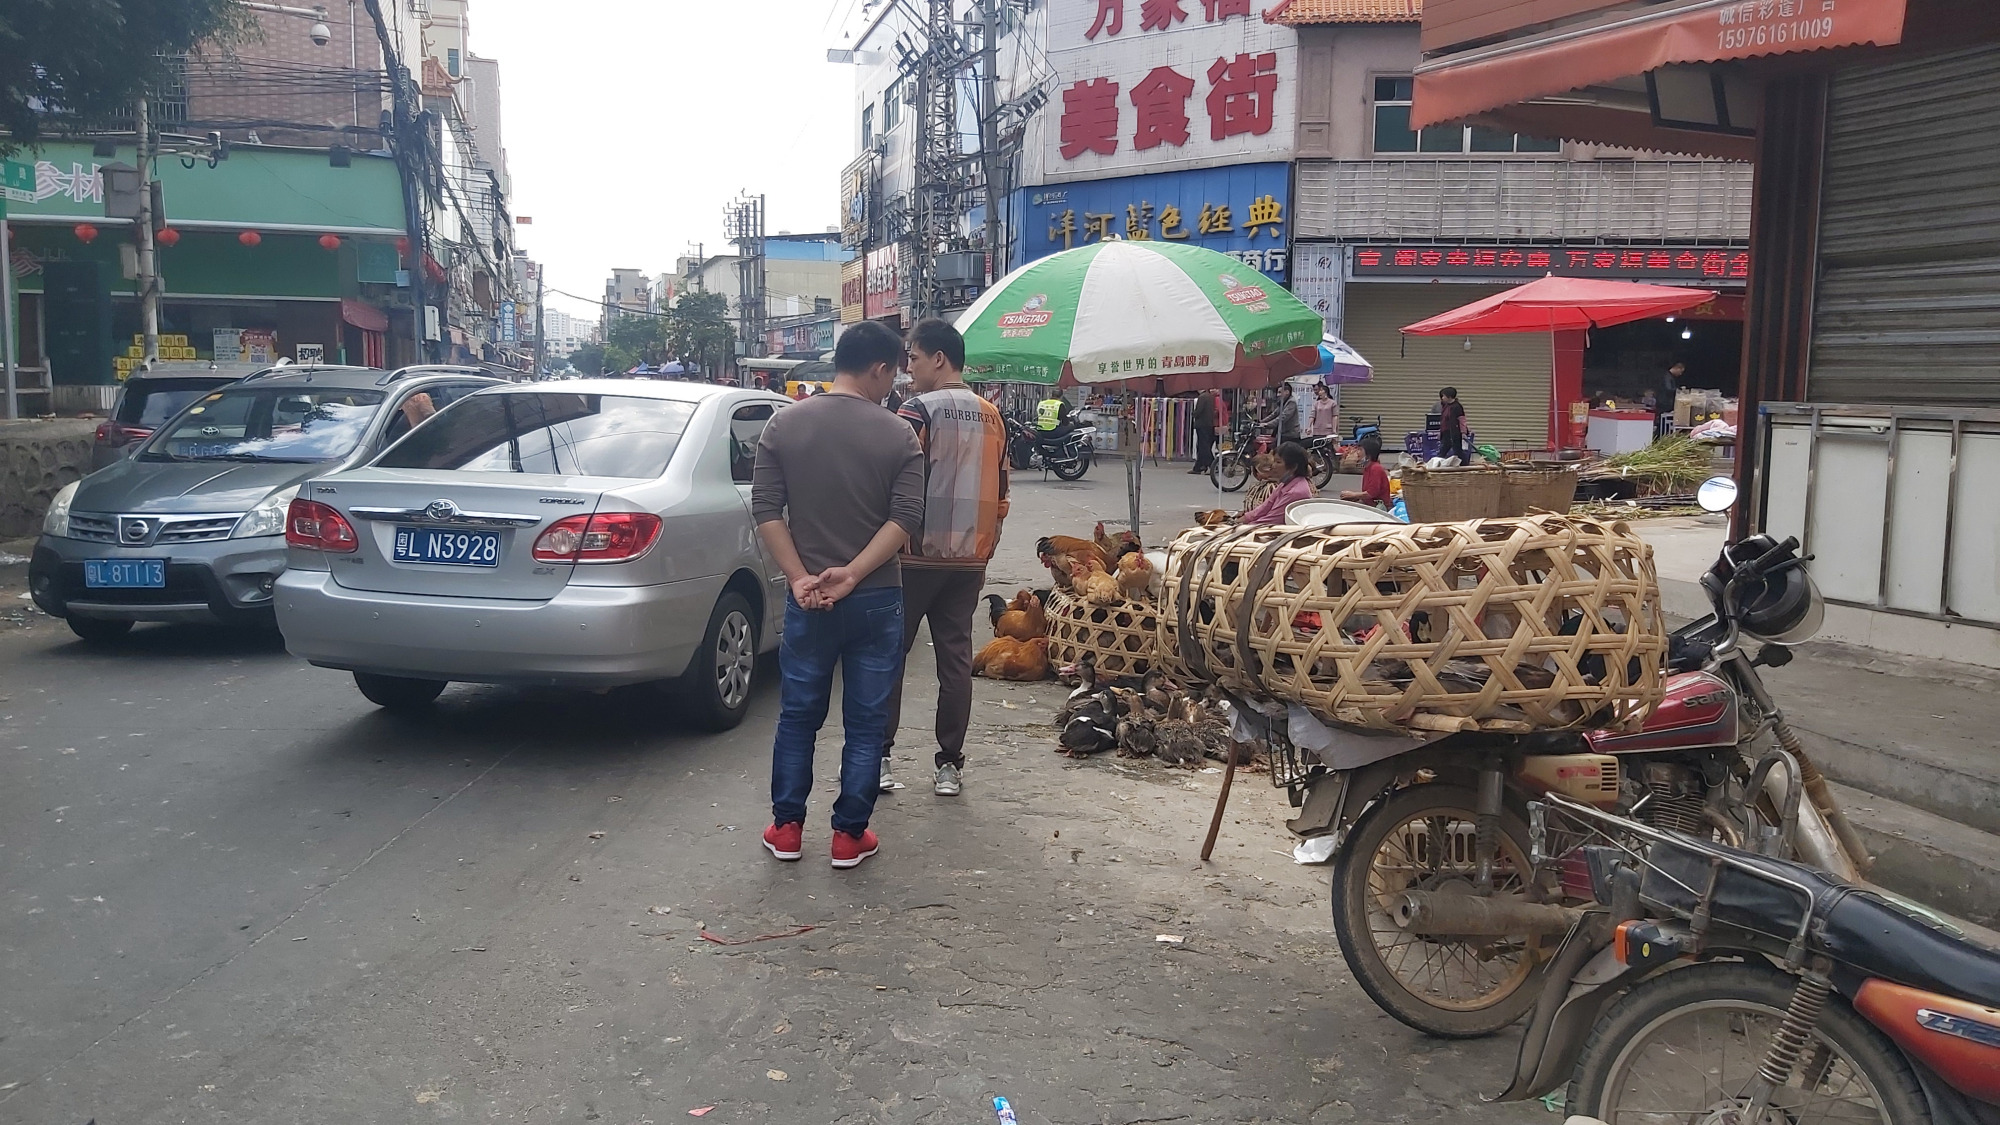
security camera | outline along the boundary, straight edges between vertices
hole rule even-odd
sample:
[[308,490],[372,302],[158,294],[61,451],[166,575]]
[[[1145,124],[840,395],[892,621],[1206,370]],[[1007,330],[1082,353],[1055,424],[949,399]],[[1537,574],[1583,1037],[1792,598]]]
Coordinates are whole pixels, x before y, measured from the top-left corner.
[[315,46],[326,46],[332,38],[331,30],[325,22],[315,22],[309,30],[309,37]]

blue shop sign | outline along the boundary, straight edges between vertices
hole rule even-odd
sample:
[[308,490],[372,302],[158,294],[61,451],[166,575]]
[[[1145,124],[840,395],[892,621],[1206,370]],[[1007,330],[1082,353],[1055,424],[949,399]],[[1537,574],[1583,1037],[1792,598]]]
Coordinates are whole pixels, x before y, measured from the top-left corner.
[[1182,241],[1226,253],[1282,283],[1289,277],[1290,165],[1283,163],[1262,163],[1024,188],[1014,193],[1017,263],[1034,260],[1068,248],[1111,239]]

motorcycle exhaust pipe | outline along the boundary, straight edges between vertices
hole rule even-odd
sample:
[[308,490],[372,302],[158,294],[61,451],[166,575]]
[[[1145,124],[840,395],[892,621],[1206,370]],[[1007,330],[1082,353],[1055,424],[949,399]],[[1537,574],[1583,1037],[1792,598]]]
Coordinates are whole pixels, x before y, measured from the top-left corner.
[[1581,910],[1553,904],[1533,903],[1517,895],[1482,897],[1473,894],[1408,891],[1393,898],[1389,913],[1403,931],[1423,936],[1440,935],[1475,937],[1537,936],[1567,932],[1581,916]]

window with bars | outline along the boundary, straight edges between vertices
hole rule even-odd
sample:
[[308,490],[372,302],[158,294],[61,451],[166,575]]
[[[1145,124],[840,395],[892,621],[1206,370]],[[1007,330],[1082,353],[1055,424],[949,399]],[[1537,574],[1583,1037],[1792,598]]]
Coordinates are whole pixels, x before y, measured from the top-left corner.
[[1413,79],[1409,77],[1377,77],[1374,81],[1373,151],[1379,154],[1397,153],[1454,154],[1532,154],[1561,152],[1560,141],[1501,131],[1483,126],[1442,125],[1416,130],[1411,128],[1411,110]]

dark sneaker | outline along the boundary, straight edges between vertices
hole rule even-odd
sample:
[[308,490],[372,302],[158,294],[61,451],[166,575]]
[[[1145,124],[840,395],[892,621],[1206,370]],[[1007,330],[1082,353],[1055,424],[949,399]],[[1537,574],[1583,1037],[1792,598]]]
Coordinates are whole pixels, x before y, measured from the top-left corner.
[[857,867],[865,860],[877,853],[879,846],[878,837],[870,830],[865,829],[858,838],[839,831],[834,832],[831,848],[832,866],[841,869]]
[[934,780],[934,793],[941,796],[959,796],[962,790],[962,786],[959,767],[955,764],[948,763],[937,768]]
[[776,824],[766,829],[763,835],[764,844],[776,858],[786,861],[796,861],[802,857],[802,823],[793,822],[780,825]]

